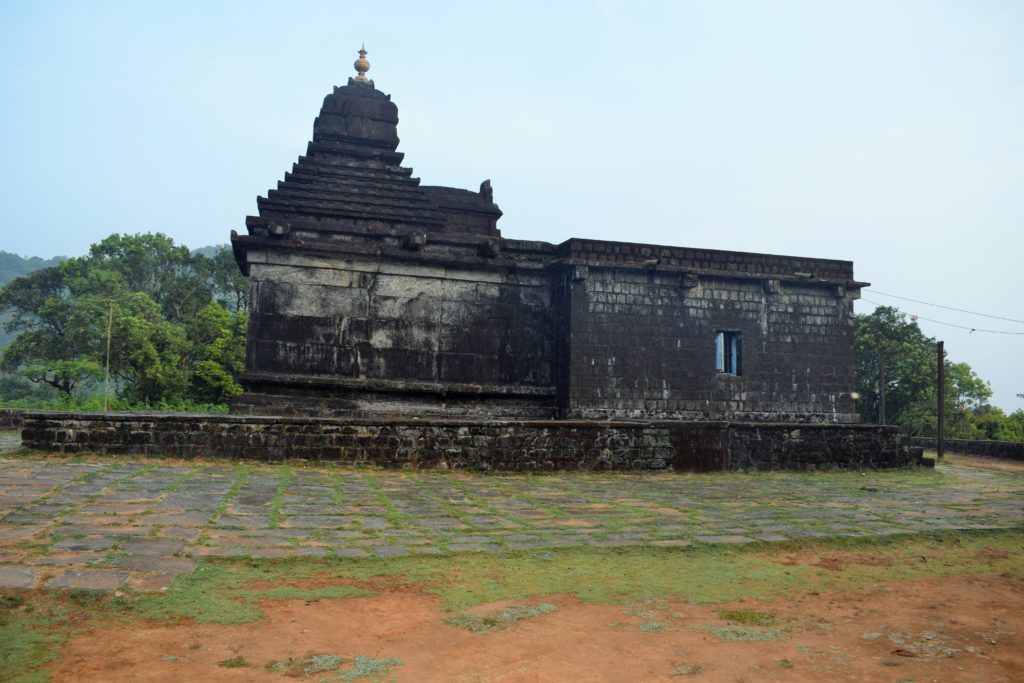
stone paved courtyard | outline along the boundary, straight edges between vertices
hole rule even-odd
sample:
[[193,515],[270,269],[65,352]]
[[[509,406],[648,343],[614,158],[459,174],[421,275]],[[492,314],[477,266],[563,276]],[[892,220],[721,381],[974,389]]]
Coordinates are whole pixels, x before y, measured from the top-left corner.
[[496,475],[216,463],[172,463],[153,459],[62,460],[28,456],[0,456],[0,587],[31,587],[160,590],[179,573],[191,573],[201,557],[287,558],[292,557],[370,558],[429,553],[500,552],[578,546],[676,546],[780,541],[823,536],[877,536],[955,529],[992,529],[1024,526],[1024,474],[958,466],[898,472],[736,475],[618,474]]

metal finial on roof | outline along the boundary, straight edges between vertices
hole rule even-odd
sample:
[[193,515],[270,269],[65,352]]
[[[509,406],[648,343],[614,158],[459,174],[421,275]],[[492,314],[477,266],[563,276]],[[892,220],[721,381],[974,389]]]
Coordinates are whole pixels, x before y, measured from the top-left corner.
[[370,68],[370,64],[366,58],[367,51],[365,49],[365,45],[364,43],[359,52],[359,58],[354,63],[354,67],[358,74],[354,80],[358,82],[368,84],[372,84],[372,82],[367,79],[365,74]]

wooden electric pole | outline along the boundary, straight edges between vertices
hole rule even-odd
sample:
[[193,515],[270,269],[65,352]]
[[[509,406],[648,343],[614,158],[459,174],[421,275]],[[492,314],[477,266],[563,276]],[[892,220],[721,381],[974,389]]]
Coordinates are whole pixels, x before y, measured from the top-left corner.
[[112,331],[113,302],[111,301],[109,305],[107,333],[106,346],[105,376],[104,381],[104,412],[107,412],[109,407],[108,398],[109,373],[110,363],[110,354]]
[[883,350],[879,347],[878,354],[879,378],[879,399],[878,422],[881,426],[886,424],[886,407],[885,384],[885,371]]
[[937,346],[937,359],[938,363],[937,378],[937,402],[937,459],[941,460],[944,455],[944,410],[945,384],[944,361],[944,341],[938,341]]

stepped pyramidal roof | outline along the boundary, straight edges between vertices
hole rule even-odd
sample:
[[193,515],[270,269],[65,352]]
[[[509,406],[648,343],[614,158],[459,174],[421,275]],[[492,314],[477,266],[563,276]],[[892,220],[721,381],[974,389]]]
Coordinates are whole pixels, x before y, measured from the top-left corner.
[[484,181],[478,191],[422,185],[402,163],[404,155],[398,150],[398,109],[390,96],[376,89],[373,81],[365,77],[370,66],[363,48],[355,64],[357,75],[325,97],[320,113],[314,121],[313,135],[306,151],[277,185],[257,200],[258,216],[248,216],[246,222],[249,234],[256,237],[301,235],[306,239],[334,239],[349,231],[389,233],[443,232],[500,237],[496,224],[502,213],[493,202],[489,181]]

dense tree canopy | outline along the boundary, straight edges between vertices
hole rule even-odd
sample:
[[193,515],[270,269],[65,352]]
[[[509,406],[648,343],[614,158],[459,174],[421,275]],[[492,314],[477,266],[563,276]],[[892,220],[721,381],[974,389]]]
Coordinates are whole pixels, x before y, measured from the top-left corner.
[[[935,435],[937,430],[937,381],[938,357],[936,341],[924,335],[916,323],[896,308],[881,306],[869,315],[857,315],[855,321],[856,379],[858,396],[858,409],[864,422],[876,422],[879,417],[880,392],[879,388],[880,362],[884,363],[886,422],[900,426],[909,434]],[[1024,414],[1019,411],[1010,416],[988,405],[992,392],[988,384],[974,373],[967,363],[952,362],[947,357],[944,361],[945,373],[944,405],[946,420],[946,435],[952,438],[1005,438],[1014,435],[1014,420],[1024,423]]]
[[88,256],[73,258],[13,280],[0,293],[0,310],[7,312],[6,330],[16,335],[0,359],[3,369],[52,388],[67,397],[98,388],[106,374],[109,331],[109,375],[117,395],[135,405],[172,405],[187,401],[221,404],[241,391],[235,379],[242,366],[246,319],[245,283],[229,252],[209,258],[178,245],[163,234],[113,235],[90,248]]

